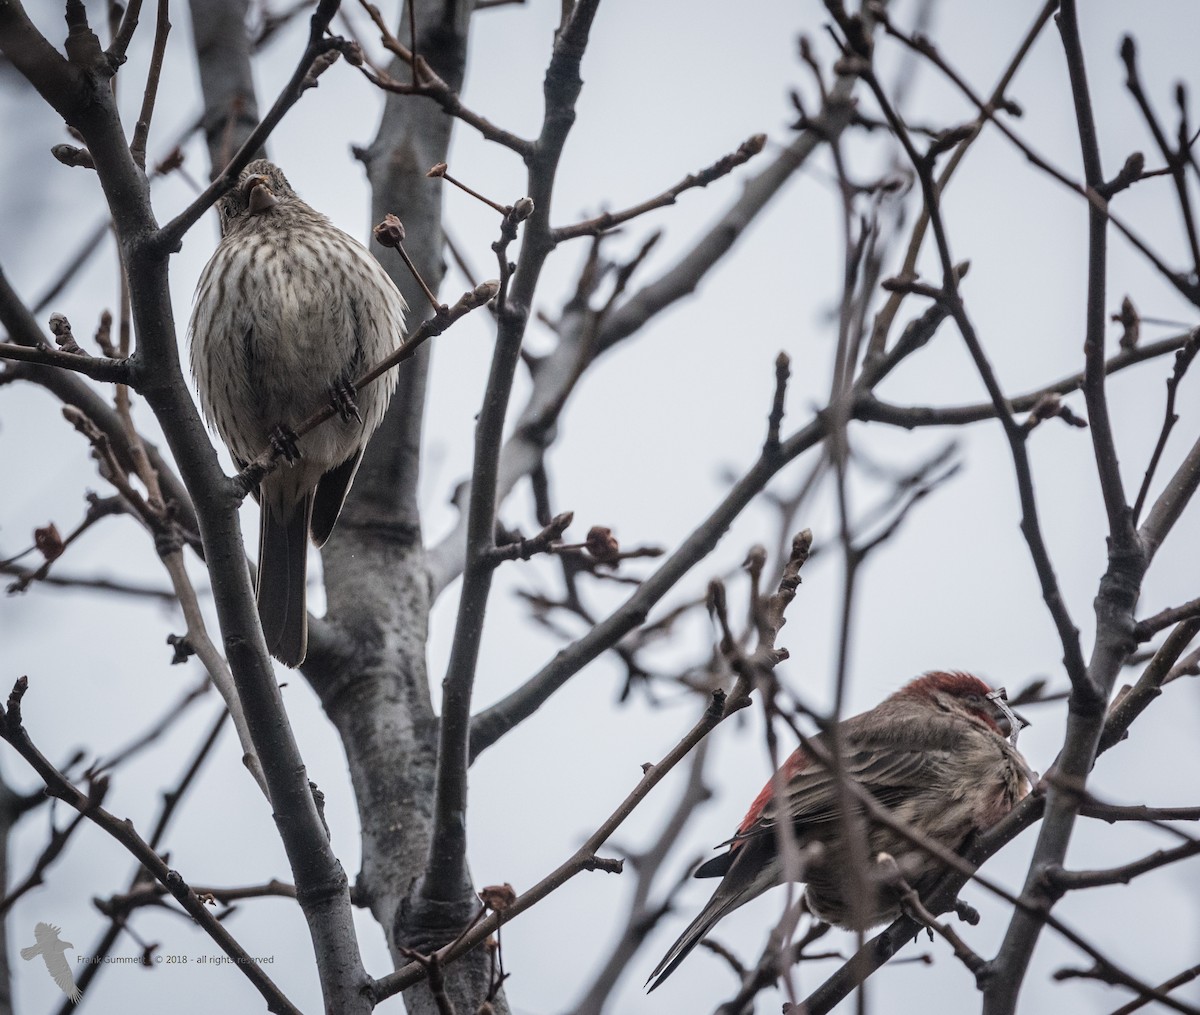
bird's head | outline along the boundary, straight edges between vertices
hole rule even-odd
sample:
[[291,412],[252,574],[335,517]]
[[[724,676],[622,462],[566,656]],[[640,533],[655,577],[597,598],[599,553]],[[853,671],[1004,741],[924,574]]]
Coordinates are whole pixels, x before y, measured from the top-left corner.
[[982,680],[968,673],[935,671],[926,674],[912,681],[896,693],[896,697],[923,700],[943,711],[961,714],[992,729],[1015,744],[1016,734],[1030,723],[1008,706],[1004,688],[994,690]]
[[296,194],[279,168],[269,160],[260,159],[252,162],[241,172],[236,186],[222,197],[218,203],[222,232],[226,233],[236,223],[250,220],[296,198]]

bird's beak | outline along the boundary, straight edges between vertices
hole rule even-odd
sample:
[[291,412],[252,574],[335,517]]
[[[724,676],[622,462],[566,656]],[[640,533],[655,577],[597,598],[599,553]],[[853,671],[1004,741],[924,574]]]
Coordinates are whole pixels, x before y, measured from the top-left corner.
[[1005,688],[1000,688],[987,695],[988,699],[994,704],[998,712],[997,723],[1001,730],[1008,739],[1015,748],[1019,732],[1032,724],[1022,716],[1014,711],[1007,703],[1007,693]]
[[243,185],[243,190],[247,198],[247,206],[250,215],[257,215],[269,208],[274,207],[278,202],[270,188],[266,176],[256,175],[248,178]]

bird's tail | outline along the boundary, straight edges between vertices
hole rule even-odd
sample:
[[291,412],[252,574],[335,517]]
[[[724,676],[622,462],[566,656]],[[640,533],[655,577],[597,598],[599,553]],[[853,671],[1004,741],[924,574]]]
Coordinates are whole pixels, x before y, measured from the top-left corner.
[[671,947],[647,979],[649,993],[655,990],[679,965],[719,920],[751,897],[747,894],[731,895],[724,898],[719,890]]
[[32,960],[36,955],[40,954],[40,947],[37,945],[22,948],[20,951],[21,958],[27,961]]
[[258,610],[268,649],[273,656],[290,667],[297,667],[305,659],[307,644],[306,572],[308,541],[313,505],[312,492],[302,502],[294,506],[290,516],[285,519],[264,497],[261,510],[257,594]]

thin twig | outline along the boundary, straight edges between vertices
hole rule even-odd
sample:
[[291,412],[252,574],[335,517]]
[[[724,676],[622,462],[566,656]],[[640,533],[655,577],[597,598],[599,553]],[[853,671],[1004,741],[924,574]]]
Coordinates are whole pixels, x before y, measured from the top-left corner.
[[363,75],[378,87],[395,93],[417,95],[429,98],[439,104],[445,112],[477,130],[485,138],[526,157],[532,152],[532,143],[498,126],[464,106],[459,96],[433,69],[427,62],[397,40],[378,8],[367,0],[359,0],[379,30],[384,47],[413,68],[413,82],[409,83],[397,81],[384,72],[375,70],[365,65],[359,68]]
[[[498,287],[495,282],[484,282],[462,295],[451,308],[439,304],[439,311],[406,336],[399,348],[369,369],[352,383],[354,390],[361,390],[398,364],[412,357],[426,340],[441,334],[462,317],[495,297]],[[245,466],[239,474],[239,480],[245,490],[256,489],[263,476],[276,466],[282,450],[270,445]],[[296,437],[301,437],[335,415],[338,410],[330,403],[325,403],[292,429]]]
[[1132,517],[1133,525],[1137,524],[1146,500],[1152,480],[1166,445],[1170,433],[1180,417],[1175,411],[1175,405],[1178,387],[1200,348],[1200,328],[1191,332],[1185,344],[1176,354],[1172,375],[1166,380],[1167,394],[1164,421],[1150,459],[1134,505]]
[[29,346],[10,343],[0,343],[0,359],[39,364],[68,370],[79,373],[98,381],[117,383],[126,383],[132,378],[128,361],[68,353],[45,346]]
[[[163,712],[160,718],[127,743],[124,747],[117,749],[112,755],[99,759],[94,767],[97,772],[105,772],[113,770],[155,743],[187,714],[192,704],[209,692],[210,682],[207,674],[198,684],[187,690],[169,705]],[[169,597],[174,601],[174,596],[168,593]]]
[[169,19],[169,0],[158,0],[156,34],[140,114],[136,122],[130,147],[130,153],[140,167],[145,168],[148,136],[161,74],[167,39],[171,26]]
[[[1058,6],[1058,0],[1046,0],[990,94],[975,122],[977,129],[959,141],[939,175],[937,187],[939,196],[944,193],[951,179],[985,124],[991,120],[994,112],[1006,102],[1005,92],[1043,29]],[[895,291],[876,316],[866,355],[869,360],[884,355],[888,335],[904,294]],[[898,274],[902,277],[915,275],[917,261],[928,227],[928,212],[923,206],[913,228],[903,264]]]
[[1002,120],[995,115],[998,110],[988,107],[959,73],[949,65],[936,49],[926,40],[917,40],[888,24],[887,29],[891,35],[927,58],[979,109],[980,113],[1034,165],[1063,186],[1087,200],[1090,205],[1102,211],[1108,220],[1154,267],[1164,279],[1191,303],[1200,305],[1200,284],[1194,283],[1183,274],[1174,271],[1129,227],[1111,211],[1106,197],[1073,179],[1038,153]]
[[591,219],[568,226],[556,228],[551,231],[551,239],[555,244],[583,236],[594,236],[656,209],[673,205],[680,194],[691,189],[705,187],[726,175],[761,152],[766,142],[766,135],[756,134],[744,142],[732,153],[725,156],[707,168],[695,174],[690,174],[682,180],[662,193],[639,204],[619,212],[606,212]]
[[1042,872],[1052,891],[1063,892],[1119,884],[1127,884],[1136,877],[1200,853],[1200,840],[1194,840],[1166,850],[1160,850],[1132,862],[1113,868],[1094,870],[1068,870],[1061,868],[1047,868]]
[[339,40],[325,39],[325,32],[341,0],[320,0],[312,16],[307,45],[291,77],[267,114],[254,129],[226,166],[194,201],[173,219],[158,230],[152,245],[163,251],[172,252],[177,249],[184,235],[222,195],[235,185],[239,173],[249,163],[284,116],[299,99],[306,89],[306,79],[316,60],[339,46]]
[[[35,863],[29,875],[6,893],[0,901],[0,917],[4,916],[18,900],[34,888],[38,887],[43,883],[45,872],[62,853],[71,837],[85,819],[85,813],[79,813],[62,829],[52,827],[50,839]],[[108,784],[102,781],[93,791],[92,795],[100,804]]]
[[1132,37],[1127,35],[1122,40],[1120,54],[1127,70],[1126,85],[1142,113],[1144,119],[1165,161],[1175,189],[1192,257],[1193,270],[1200,276],[1200,244],[1185,175],[1187,146],[1182,146],[1181,151],[1173,150],[1162,129],[1142,85],[1137,66],[1136,45]]
[[899,890],[899,899],[902,909],[919,924],[943,937],[950,945],[955,955],[977,979],[986,969],[987,964],[962,938],[952,927],[939,921],[925,906],[916,890],[904,879],[894,858],[887,854],[879,854],[877,861],[886,867],[888,876]]
[[1200,597],[1179,606],[1163,610],[1153,616],[1138,622],[1134,629],[1134,636],[1137,641],[1143,642],[1151,638],[1160,631],[1180,621],[1200,617]]
[[[856,405],[856,418],[867,421],[877,421],[907,428],[930,426],[956,426],[995,419],[998,414],[995,403],[987,402],[958,406],[901,406],[882,401],[873,395],[860,395]],[[1191,332],[1122,350],[1105,361],[1105,370],[1109,375],[1179,350],[1190,340]],[[1084,376],[1081,371],[1034,391],[1007,399],[1013,413],[1031,412],[1047,395],[1066,395],[1082,387]]]
[[[725,693],[718,689],[701,719],[659,763],[648,768],[637,785],[619,806],[570,858],[534,886],[520,895],[504,912],[504,922],[508,922],[585,869],[594,868],[598,859],[596,853],[658,782],[686,756],[728,713]],[[484,941],[500,923],[499,914],[493,913],[459,941],[437,953],[444,965]],[[377,1001],[393,995],[424,978],[424,971],[416,962],[409,965],[376,981],[374,995]]]
[[1155,824],[1170,821],[1200,821],[1200,807],[1150,807],[1143,805],[1119,805],[1088,801],[1081,806],[1080,814],[1108,822],[1125,821],[1147,822]]
[[117,66],[125,62],[127,50],[138,24],[143,0],[131,0],[126,7],[118,29],[115,33],[106,54],[113,66]]
[[[1190,982],[1200,976],[1200,964],[1197,964],[1158,985],[1155,989],[1155,993],[1165,993]],[[1156,1000],[1154,995],[1145,995],[1134,1000],[1113,1011],[1110,1015],[1130,1015]]]

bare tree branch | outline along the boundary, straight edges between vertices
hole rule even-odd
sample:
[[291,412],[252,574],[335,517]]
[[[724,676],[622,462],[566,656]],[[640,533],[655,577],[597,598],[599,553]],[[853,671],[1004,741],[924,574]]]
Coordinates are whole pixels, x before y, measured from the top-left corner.
[[22,724],[21,703],[28,686],[27,678],[21,677],[9,698],[7,711],[0,714],[0,736],[17,751],[43,780],[49,793],[74,808],[123,845],[171,894],[212,939],[234,962],[264,998],[269,1011],[291,1015],[299,1015],[299,1010],[292,1005],[190,888],[179,873],[168,868],[151,845],[139,836],[130,822],[119,819],[100,807],[95,794],[81,792],[34,746]]

